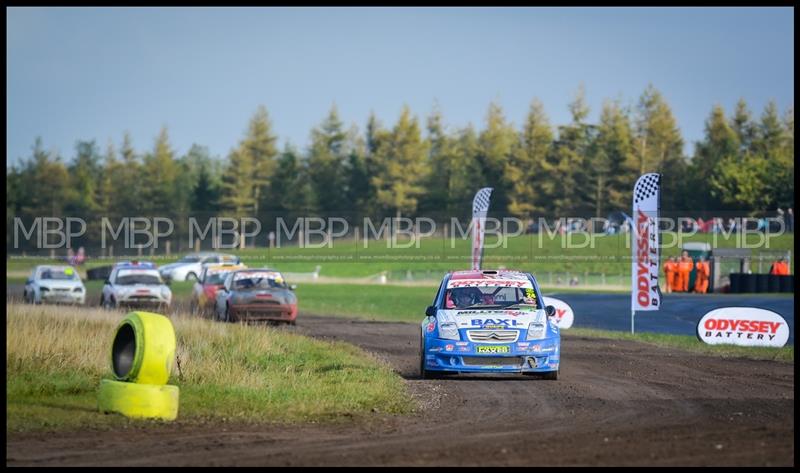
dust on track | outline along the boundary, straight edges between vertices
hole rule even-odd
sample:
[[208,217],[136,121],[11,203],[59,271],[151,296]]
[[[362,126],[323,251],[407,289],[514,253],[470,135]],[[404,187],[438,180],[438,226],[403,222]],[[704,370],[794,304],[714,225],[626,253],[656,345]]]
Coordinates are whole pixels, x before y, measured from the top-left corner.
[[10,434],[7,440],[7,465],[84,465],[107,466],[132,465],[295,465],[323,466],[410,465],[721,465],[794,465],[794,365],[780,362],[717,358],[639,343],[563,335],[561,379],[557,381],[505,375],[467,375],[439,380],[418,379],[419,325],[350,320],[301,314],[295,327],[279,328],[318,338],[354,343],[390,364],[405,380],[419,407],[415,415],[395,416],[377,412],[365,419],[325,424],[264,425],[182,422],[156,427],[93,431]]

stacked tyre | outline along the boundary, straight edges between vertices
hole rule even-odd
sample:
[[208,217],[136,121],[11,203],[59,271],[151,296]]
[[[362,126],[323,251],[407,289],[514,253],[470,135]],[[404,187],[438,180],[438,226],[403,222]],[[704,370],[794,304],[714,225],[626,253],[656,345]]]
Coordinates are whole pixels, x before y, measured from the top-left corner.
[[117,328],[111,350],[111,367],[115,379],[103,379],[100,384],[98,399],[99,410],[104,413],[115,412],[131,418],[147,418],[167,420],[177,419],[179,400],[179,387],[167,384],[175,360],[176,338],[171,321],[165,316],[147,312],[131,312],[122,321]]

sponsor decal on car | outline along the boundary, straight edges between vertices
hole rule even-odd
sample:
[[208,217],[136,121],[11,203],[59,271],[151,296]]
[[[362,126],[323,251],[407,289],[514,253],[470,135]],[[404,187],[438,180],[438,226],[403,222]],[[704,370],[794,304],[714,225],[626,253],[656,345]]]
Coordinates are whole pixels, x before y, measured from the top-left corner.
[[510,353],[510,346],[476,346],[476,353],[487,353],[491,354],[498,353]]
[[472,326],[479,326],[486,329],[507,328],[510,326],[521,326],[526,325],[513,319],[474,319],[470,322]]
[[436,323],[432,322],[428,324],[426,328],[427,332],[433,332],[435,329],[435,324]]
[[531,351],[536,352],[540,352],[541,350],[541,345],[536,344],[531,347]]
[[454,347],[455,346],[451,344],[447,344],[445,347],[445,350],[448,351],[453,351]]
[[461,279],[448,281],[447,288],[474,287],[509,287],[532,288],[531,282],[527,279],[512,280],[510,279]]
[[468,346],[469,344],[469,342],[456,342],[456,346]]
[[784,317],[774,312],[763,309],[748,307],[727,307],[713,310],[709,312],[698,322],[697,335],[700,340],[708,344],[731,344],[745,346],[757,346],[782,347],[788,342],[789,329]]

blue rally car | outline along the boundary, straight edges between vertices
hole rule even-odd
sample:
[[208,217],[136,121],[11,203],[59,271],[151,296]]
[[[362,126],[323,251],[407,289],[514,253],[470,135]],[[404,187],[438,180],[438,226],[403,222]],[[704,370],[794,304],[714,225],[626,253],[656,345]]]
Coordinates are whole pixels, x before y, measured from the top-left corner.
[[448,273],[443,279],[433,304],[426,309],[426,316],[421,325],[420,352],[420,372],[422,378],[431,378],[448,373],[516,373],[540,375],[546,379],[557,380],[559,375],[560,333],[556,324],[554,307],[544,305],[537,282],[530,273],[511,271],[472,270]]

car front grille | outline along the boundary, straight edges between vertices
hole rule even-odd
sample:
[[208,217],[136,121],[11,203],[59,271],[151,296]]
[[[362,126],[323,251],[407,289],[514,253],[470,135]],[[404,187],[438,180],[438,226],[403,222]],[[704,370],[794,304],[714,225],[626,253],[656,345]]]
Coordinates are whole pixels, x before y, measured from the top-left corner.
[[516,342],[519,335],[519,330],[467,330],[468,337],[471,342],[494,343],[511,343]]
[[509,366],[518,367],[522,366],[524,359],[518,356],[514,357],[483,357],[463,356],[463,361],[464,365],[473,366]]

